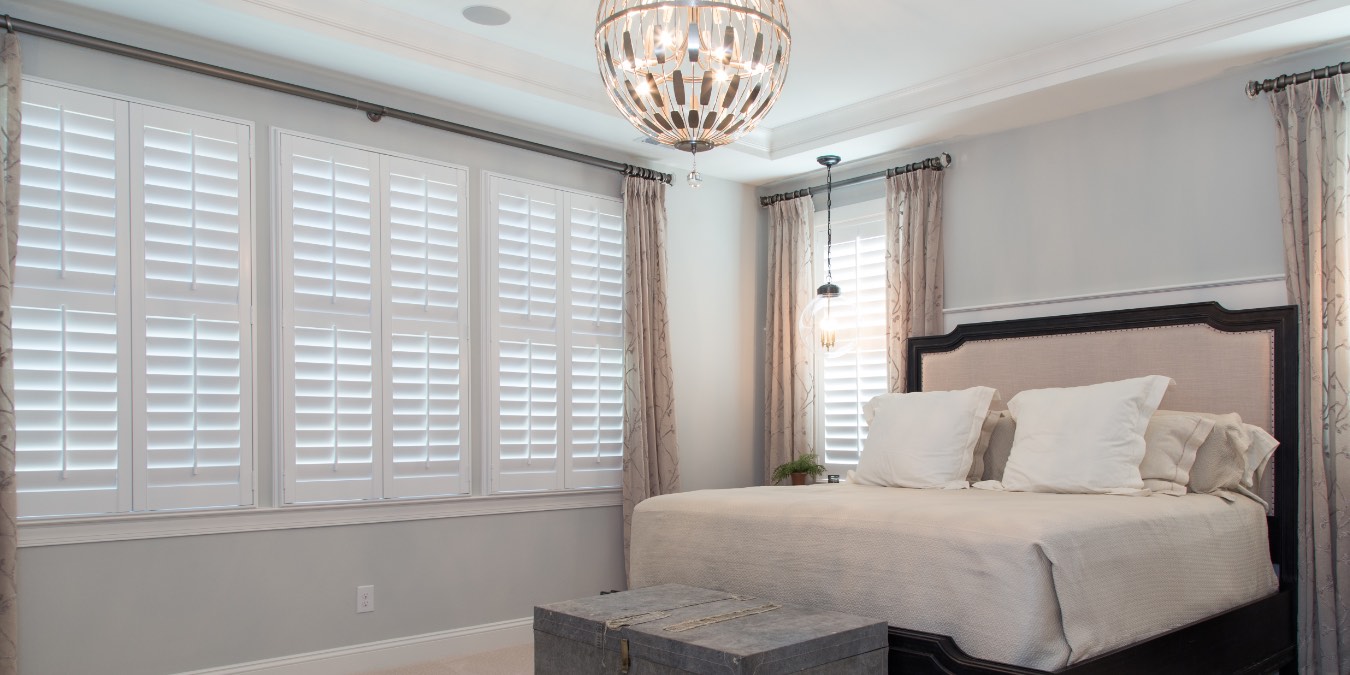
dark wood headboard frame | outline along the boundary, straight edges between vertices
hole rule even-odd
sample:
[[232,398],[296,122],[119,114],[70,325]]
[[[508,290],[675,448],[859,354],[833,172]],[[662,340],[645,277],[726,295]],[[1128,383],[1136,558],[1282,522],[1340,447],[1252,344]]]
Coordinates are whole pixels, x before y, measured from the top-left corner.
[[[1288,633],[1289,644],[1280,644],[1277,656],[1263,657],[1262,665],[1289,668],[1288,659],[1292,659],[1297,575],[1299,482],[1298,459],[1299,426],[1298,325],[1296,306],[1230,311],[1212,302],[961,325],[947,335],[913,338],[908,341],[907,391],[921,391],[923,355],[951,351],[968,341],[988,340],[1194,324],[1202,324],[1223,332],[1272,331],[1274,338],[1274,408],[1272,433],[1280,443],[1274,457],[1274,515],[1267,517],[1272,562],[1277,566],[1280,592],[1270,599],[1243,608],[1245,622],[1259,614],[1263,619],[1250,621],[1252,639],[1285,637],[1268,635],[1271,630]],[[1241,635],[1248,624],[1219,624],[1235,611],[1067,668],[1068,673],[1159,672],[1163,670],[1138,670],[1142,665],[1159,663],[1159,654],[1176,652],[1170,659],[1181,658],[1208,642],[1210,634],[1228,633],[1227,643],[1232,644],[1234,625]],[[925,654],[923,658],[946,664],[942,672],[1001,673],[1028,672],[951,654],[947,646],[948,656]],[[892,630],[892,672],[921,672],[911,666],[895,670],[920,652],[913,645],[929,640],[922,634]],[[1210,660],[1202,670],[1174,672],[1226,672]],[[1264,620],[1270,613],[1283,614],[1275,625]],[[897,658],[897,644],[906,652]]]

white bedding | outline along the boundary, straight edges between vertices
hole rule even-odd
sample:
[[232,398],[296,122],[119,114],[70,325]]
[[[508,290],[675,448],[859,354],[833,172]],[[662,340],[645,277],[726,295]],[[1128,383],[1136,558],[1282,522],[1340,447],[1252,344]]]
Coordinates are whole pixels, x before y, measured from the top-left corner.
[[1241,496],[1230,502],[1213,495],[1135,497],[890,488],[842,484],[801,487],[762,487],[701,491],[649,498],[634,513],[630,563],[630,587],[680,583],[811,605],[884,620],[893,626],[951,636],[967,654],[994,661],[1051,670],[1130,644],[1273,593],[1278,586],[1269,559],[1264,508]]

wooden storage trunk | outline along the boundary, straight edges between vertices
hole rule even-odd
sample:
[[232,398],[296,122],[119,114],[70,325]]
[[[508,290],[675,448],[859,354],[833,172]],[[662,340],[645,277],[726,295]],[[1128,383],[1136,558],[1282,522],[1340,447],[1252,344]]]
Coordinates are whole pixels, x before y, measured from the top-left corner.
[[887,673],[887,627],[883,621],[773,602],[769,600],[680,585],[670,584],[535,607],[535,674],[629,673],[633,675],[714,674],[776,675],[794,673],[821,675],[867,675]]

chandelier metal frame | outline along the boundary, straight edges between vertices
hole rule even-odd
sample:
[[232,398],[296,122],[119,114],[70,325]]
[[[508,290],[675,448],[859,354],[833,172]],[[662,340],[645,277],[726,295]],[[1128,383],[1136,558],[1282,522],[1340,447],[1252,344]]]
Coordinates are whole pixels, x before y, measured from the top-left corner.
[[663,145],[697,154],[733,142],[755,128],[779,98],[786,78],[791,51],[791,36],[784,0],[602,0],[597,15],[595,47],[605,88],[615,105],[636,128]]

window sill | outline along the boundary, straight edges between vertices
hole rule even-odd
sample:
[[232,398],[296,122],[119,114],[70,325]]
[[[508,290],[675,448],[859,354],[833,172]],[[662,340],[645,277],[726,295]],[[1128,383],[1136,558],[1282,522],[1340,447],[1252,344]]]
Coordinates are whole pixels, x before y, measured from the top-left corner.
[[623,497],[618,489],[598,490],[478,496],[443,499],[367,502],[187,512],[133,514],[72,519],[24,521],[19,524],[19,548],[257,531],[322,527],[571,509],[621,506]]

